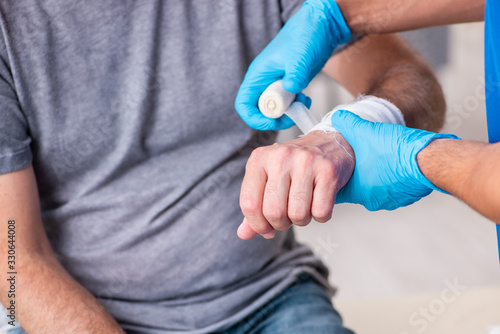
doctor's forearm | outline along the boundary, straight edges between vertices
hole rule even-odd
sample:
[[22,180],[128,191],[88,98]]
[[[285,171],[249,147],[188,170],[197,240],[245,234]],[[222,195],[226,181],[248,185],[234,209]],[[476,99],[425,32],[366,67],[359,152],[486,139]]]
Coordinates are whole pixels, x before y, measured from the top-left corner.
[[346,21],[353,33],[370,34],[374,34],[403,31],[427,27],[450,24],[480,21],[484,19],[484,12],[485,0],[336,0],[343,14]]
[[417,155],[417,160],[422,173],[436,186],[460,198],[470,206],[488,218],[500,224],[500,143],[494,144],[487,144],[473,141],[446,139],[439,139],[432,142]]

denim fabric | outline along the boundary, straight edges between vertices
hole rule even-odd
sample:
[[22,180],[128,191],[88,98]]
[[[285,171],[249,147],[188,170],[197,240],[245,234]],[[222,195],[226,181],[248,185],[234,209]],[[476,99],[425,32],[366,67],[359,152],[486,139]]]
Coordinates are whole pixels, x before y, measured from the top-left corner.
[[341,317],[338,312],[334,309],[330,298],[325,289],[308,274],[304,274],[298,278],[296,282],[263,307],[231,328],[221,333],[224,334],[325,334],[355,334],[351,331],[343,326]]
[[12,329],[8,329],[4,332],[0,332],[0,334],[5,334],[3,333],[10,334],[28,334],[21,328],[10,328]]

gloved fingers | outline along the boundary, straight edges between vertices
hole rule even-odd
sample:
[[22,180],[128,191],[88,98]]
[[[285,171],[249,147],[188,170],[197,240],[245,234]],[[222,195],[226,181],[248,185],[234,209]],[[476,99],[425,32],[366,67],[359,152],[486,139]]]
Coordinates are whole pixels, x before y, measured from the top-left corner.
[[[277,119],[272,119],[263,115],[258,108],[258,103],[260,96],[265,90],[270,85],[281,78],[279,75],[283,71],[279,71],[270,76],[266,73],[262,74],[257,77],[247,74],[238,92],[235,102],[235,109],[246,124],[255,129],[263,131],[270,130],[274,130],[274,131],[287,129],[295,125],[291,119],[285,115]],[[249,73],[252,73],[249,69]]]
[[308,109],[311,107],[312,102],[311,98],[306,95],[302,93],[298,93],[296,96],[296,97],[295,101],[300,102],[305,105]]
[[276,122],[275,120],[266,117],[258,110],[258,100],[261,93],[267,88],[263,85],[251,85],[244,81],[239,90],[235,102],[235,108],[237,112],[247,125],[257,130],[269,130],[273,128]]
[[316,13],[324,16],[326,13],[328,17],[328,21],[331,25],[329,28],[329,37],[332,38],[331,43],[339,45],[346,43],[351,39],[351,31],[347,24],[341,11],[336,1],[309,0],[305,3],[311,5],[317,9]]
[[297,94],[299,93],[307,87],[311,79],[311,69],[310,65],[309,65],[311,61],[306,53],[302,55],[298,54],[293,55],[297,58],[293,61],[285,64],[285,74],[283,78],[283,88],[289,92]]
[[337,110],[331,117],[331,122],[333,127],[338,130],[354,149],[358,140],[362,137],[366,136],[366,128],[371,122],[367,121],[356,115],[347,110]]

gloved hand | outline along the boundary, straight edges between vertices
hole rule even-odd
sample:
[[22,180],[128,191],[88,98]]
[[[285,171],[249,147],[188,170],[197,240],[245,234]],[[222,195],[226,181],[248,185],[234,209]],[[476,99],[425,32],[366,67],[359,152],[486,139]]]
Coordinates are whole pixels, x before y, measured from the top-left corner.
[[332,125],[340,132],[353,148],[356,160],[354,172],[349,181],[337,194],[336,203],[352,203],[361,204],[371,211],[384,209],[391,210],[411,204],[431,193],[433,189],[442,191],[433,185],[421,172],[417,163],[417,154],[433,140],[441,138],[460,139],[453,135],[436,133],[409,128],[389,123],[375,123],[367,121],[346,110],[339,110],[331,116]]
[[278,34],[254,60],[248,70],[238,93],[235,103],[236,110],[245,122],[251,127],[258,130],[281,130],[293,126],[293,121],[285,115],[278,119],[270,119],[261,114],[258,108],[258,100],[263,91],[271,84],[279,79],[283,79],[283,87],[288,91],[296,94],[302,91],[323,67],[337,46],[350,40],[351,33],[335,1],[331,0],[307,0],[296,14],[290,18]]

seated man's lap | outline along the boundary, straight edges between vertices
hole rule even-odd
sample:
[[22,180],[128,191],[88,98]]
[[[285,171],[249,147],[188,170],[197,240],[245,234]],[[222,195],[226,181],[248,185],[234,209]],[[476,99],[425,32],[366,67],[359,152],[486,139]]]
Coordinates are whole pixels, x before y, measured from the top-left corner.
[[339,314],[334,308],[328,295],[325,289],[308,274],[304,274],[292,285],[267,304],[250,316],[223,333],[225,334],[303,334],[353,334],[353,332],[342,325],[342,320]]
[[[302,274],[293,285],[289,287],[264,306],[231,328],[223,332],[223,334],[343,334],[355,334],[351,331],[343,326],[341,317],[338,312],[334,309],[329,296],[325,289],[308,274]],[[11,328],[6,333],[18,334],[25,333],[21,328]]]

